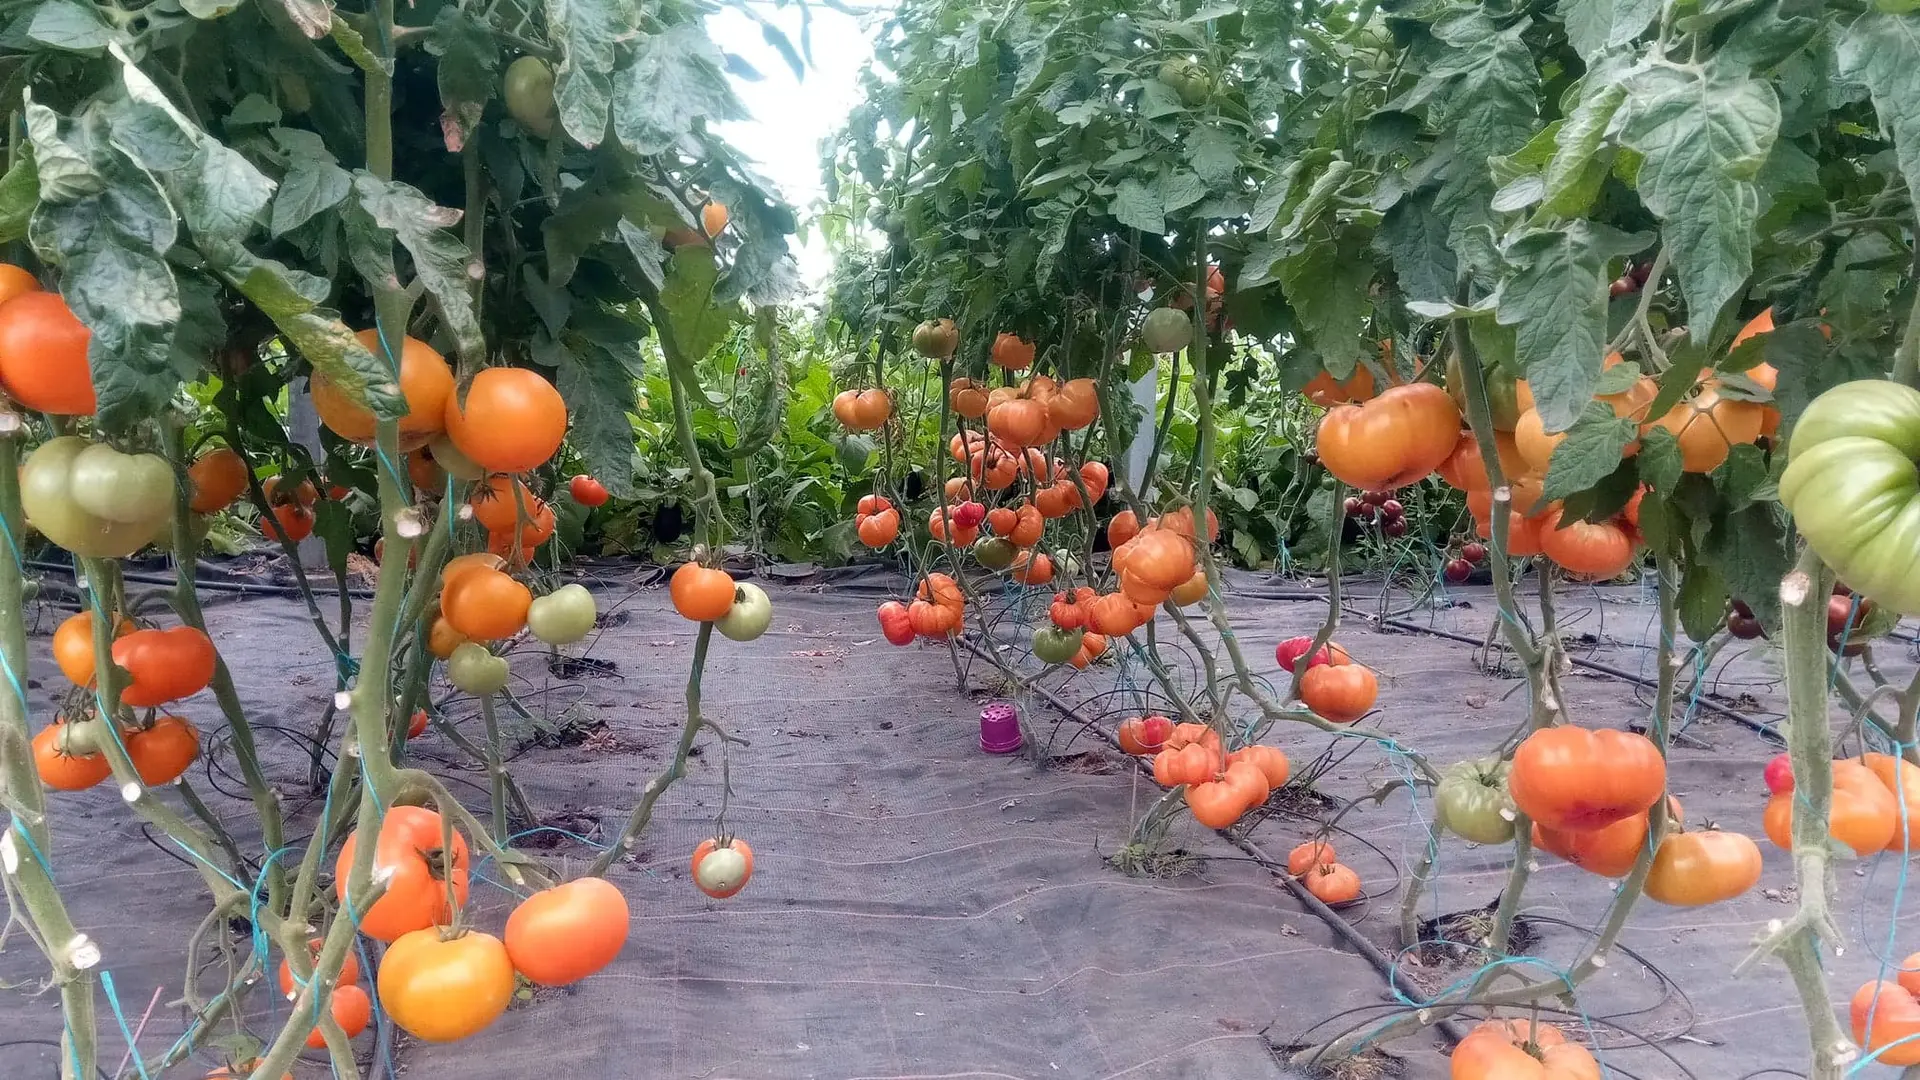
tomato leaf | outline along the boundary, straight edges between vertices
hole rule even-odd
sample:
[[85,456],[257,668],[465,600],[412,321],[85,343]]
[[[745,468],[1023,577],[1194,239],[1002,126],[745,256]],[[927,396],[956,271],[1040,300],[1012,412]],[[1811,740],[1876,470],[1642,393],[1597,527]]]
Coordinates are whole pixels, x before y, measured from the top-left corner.
[[1382,218],[1380,232],[1389,253],[1402,295],[1407,299],[1431,301],[1448,300],[1453,296],[1458,270],[1457,260],[1450,245],[1446,222],[1433,210],[1431,194],[1400,199]]
[[1671,432],[1663,428],[1651,428],[1642,436],[1640,452],[1636,455],[1640,477],[1661,497],[1672,496],[1683,472],[1683,460],[1677,440]]
[[605,137],[614,88],[613,73],[616,62],[616,45],[634,23],[629,0],[545,0],[550,39],[561,48],[561,57],[556,69],[555,100],[561,124],[568,135],[587,149],[598,147]]
[[[499,52],[490,28],[458,6],[442,7],[434,23],[434,33],[427,48],[436,58],[436,77],[443,110],[443,121],[450,119],[456,124],[461,146],[479,123],[487,101],[493,96]],[[461,148],[450,141],[448,148],[455,151]]]
[[630,63],[616,74],[613,103],[613,131],[623,146],[637,155],[664,153],[702,122],[743,119],[745,112],[723,74],[718,49],[697,24],[685,24],[656,35],[641,35]]
[[124,39],[124,35],[106,23],[94,5],[63,0],[48,0],[35,9],[25,28],[26,36],[34,41],[70,52],[97,54],[115,42]]
[[1702,337],[1751,274],[1753,231],[1761,206],[1754,178],[1767,158],[1780,126],[1779,102],[1771,84],[1734,75],[1715,65],[1705,69],[1665,65],[1641,68],[1628,78],[1622,142],[1645,156],[1637,177],[1638,193],[1648,209],[1663,222],[1663,238],[1676,269],[1694,331]]
[[1576,221],[1561,229],[1534,231],[1511,244],[1506,257],[1519,267],[1501,284],[1497,321],[1516,328],[1516,360],[1525,370],[1541,420],[1548,432],[1565,431],[1592,399],[1607,341],[1608,260],[1646,247],[1649,238],[1639,234],[1628,234],[1596,222]]
[[1731,447],[1727,460],[1712,474],[1714,482],[1731,509],[1738,510],[1752,503],[1757,493],[1769,480],[1766,453],[1754,444],[1740,444]]
[[691,367],[706,358],[730,330],[738,313],[737,305],[721,306],[714,301],[718,271],[711,249],[699,246],[683,246],[675,251],[670,264],[667,284],[659,296],[667,317],[666,331],[672,334],[677,348],[677,361]]
[[38,176],[31,144],[25,144],[15,161],[0,178],[0,243],[11,243],[26,238],[31,215],[40,198]]
[[1880,123],[1892,136],[1899,165],[1913,200],[1920,204],[1920,33],[1916,32],[1915,20],[1907,16],[1870,10],[1856,18],[1837,42],[1836,56],[1842,76],[1868,87]]
[[1368,291],[1374,273],[1367,232],[1357,226],[1344,229],[1337,244],[1314,244],[1280,264],[1281,283],[1288,302],[1308,340],[1321,355],[1326,370],[1337,379],[1349,378],[1365,352],[1364,327],[1372,306]]
[[1779,583],[1792,567],[1795,556],[1790,531],[1784,524],[1784,514],[1776,503],[1754,503],[1716,519],[1701,549],[1700,557],[1711,560],[1724,576],[1730,592],[1747,603],[1766,626],[1778,625]]
[[1544,484],[1544,498],[1550,502],[1589,488],[1615,471],[1622,461],[1622,452],[1637,436],[1637,426],[1632,419],[1617,417],[1607,405],[1590,401],[1581,417],[1567,432],[1566,437],[1553,451]]
[[1563,0],[1558,6],[1569,42],[1584,60],[1590,64],[1605,50],[1632,42],[1646,30],[1662,7],[1658,0]]
[[269,228],[274,237],[284,235],[344,200],[352,188],[352,174],[339,166],[319,135],[299,129],[277,127],[270,130],[271,137],[286,155],[287,167],[272,203]]
[[1710,563],[1696,563],[1685,570],[1677,601],[1678,614],[1683,631],[1695,642],[1706,642],[1724,623],[1728,592],[1727,583],[1717,567]]
[[298,352],[342,391],[366,403],[378,418],[397,419],[406,413],[406,402],[385,363],[363,347],[334,312],[319,306],[329,287],[325,281],[242,251],[214,268],[215,273],[267,315]]
[[314,508],[315,520],[313,533],[323,541],[328,565],[337,581],[345,582],[348,556],[353,548],[354,532],[351,512],[344,503],[330,498],[320,500]]
[[462,211],[437,206],[409,184],[382,180],[362,170],[354,175],[354,190],[358,203],[376,227],[375,244],[389,244],[396,238],[412,257],[415,273],[436,302],[445,329],[453,336],[458,353],[475,362],[485,353],[485,343],[474,310],[470,287],[475,264],[465,242],[452,228],[461,221]]
[[174,209],[203,250],[213,244],[237,243],[249,233],[272,197],[274,184],[242,155],[213,138],[182,114],[151,80],[116,47],[114,52],[122,60],[120,71],[127,97],[108,109],[115,145],[141,164],[166,189]]
[[1582,83],[1581,96],[1559,129],[1555,153],[1546,166],[1544,209],[1552,213],[1571,216],[1586,214],[1607,175],[1607,161],[1601,153],[1605,131],[1626,97],[1620,62],[1605,58],[1589,70]]
[[[634,408],[634,381],[641,375],[639,353],[606,348],[594,343],[577,347],[549,347],[537,350],[538,359],[557,368],[556,385],[568,406],[571,441],[585,461],[588,471],[617,498],[634,498],[633,465],[636,438],[629,414]],[[551,346],[552,339],[542,339]]]
[[1147,236],[1161,236],[1166,230],[1163,208],[1154,189],[1137,179],[1130,177],[1118,183],[1108,209],[1110,213],[1121,226],[1137,229]]

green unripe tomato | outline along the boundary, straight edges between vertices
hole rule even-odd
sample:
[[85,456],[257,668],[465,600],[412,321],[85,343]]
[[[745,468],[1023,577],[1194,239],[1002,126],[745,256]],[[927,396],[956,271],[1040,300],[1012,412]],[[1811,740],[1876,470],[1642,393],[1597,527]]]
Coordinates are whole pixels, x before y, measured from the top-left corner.
[[1142,325],[1141,338],[1149,350],[1158,354],[1173,353],[1185,348],[1191,343],[1193,330],[1192,317],[1186,312],[1174,308],[1162,307],[1151,311]]
[[89,513],[74,497],[73,467],[79,456],[93,444],[77,436],[61,436],[44,443],[29,455],[20,472],[21,503],[29,522],[53,543],[78,555],[89,557],[126,557],[152,541],[160,520],[165,518],[128,522],[109,519]]
[[1511,841],[1514,835],[1514,807],[1508,791],[1506,762],[1494,757],[1456,763],[1443,770],[1435,795],[1437,819],[1444,828],[1471,842],[1482,844],[1499,844]]
[[1808,545],[1854,590],[1903,614],[1920,614],[1920,523],[1920,392],[1890,380],[1856,380],[1829,389],[1812,401],[1792,428],[1788,465],[1779,481],[1779,496]]
[[1012,563],[1018,551],[1010,541],[1002,537],[987,537],[979,540],[973,545],[972,552],[975,558],[982,566],[996,571],[1007,569]]
[[555,107],[555,77],[552,68],[542,59],[532,56],[522,56],[509,65],[504,77],[504,97],[509,114],[532,134],[541,139],[551,138],[557,118]]
[[771,601],[763,589],[750,583],[740,582],[735,586],[735,600],[724,616],[714,622],[715,629],[731,640],[743,642],[754,640],[763,635],[770,626],[773,611]]
[[580,641],[592,631],[597,614],[596,604],[590,592],[582,585],[573,583],[532,600],[527,613],[527,627],[534,638],[551,645],[566,645]]
[[1160,82],[1174,89],[1186,105],[1197,105],[1203,103],[1210,97],[1212,89],[1211,80],[1203,67],[1191,59],[1175,58],[1163,62],[1158,71],[1158,78]]
[[167,519],[175,503],[175,475],[165,459],[153,454],[125,454],[104,443],[94,443],[76,454],[71,465],[70,482],[74,502],[93,516],[116,522],[151,525]]
[[455,649],[447,661],[448,676],[453,685],[462,691],[475,696],[482,696],[498,692],[507,686],[510,676],[510,669],[506,660],[493,654],[484,646],[474,642],[464,642]]
[[[1494,427],[1500,431],[1510,433],[1515,429],[1520,414],[1517,381],[1512,375],[1501,369],[1490,365],[1484,369],[1487,393]],[[1446,372],[1447,389],[1463,417],[1467,409],[1464,377],[1457,354],[1448,357]]]
[[480,480],[486,475],[486,470],[474,462],[454,445],[453,441],[447,435],[442,434],[435,437],[428,445],[428,451],[436,465],[456,479],[471,482]]
[[1047,626],[1035,632],[1032,641],[1032,650],[1036,658],[1048,664],[1058,664],[1068,662],[1079,652],[1083,643],[1084,633],[1080,630]]

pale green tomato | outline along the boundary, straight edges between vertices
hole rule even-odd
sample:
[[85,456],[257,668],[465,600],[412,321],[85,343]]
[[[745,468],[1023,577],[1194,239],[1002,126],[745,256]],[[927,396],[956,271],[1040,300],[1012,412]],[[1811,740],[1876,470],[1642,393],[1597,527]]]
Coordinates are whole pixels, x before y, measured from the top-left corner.
[[596,604],[590,592],[582,585],[576,583],[567,585],[533,600],[527,613],[527,626],[534,638],[551,645],[572,644],[585,638],[593,628],[597,613]]
[[1445,768],[1435,794],[1436,816],[1442,826],[1464,839],[1478,844],[1497,844],[1509,842],[1514,836],[1514,806],[1509,794],[1507,782],[1508,764],[1497,757],[1459,762]]
[[555,76],[551,67],[539,57],[522,56],[509,65],[504,77],[504,97],[510,115],[536,137],[544,139],[551,136],[557,116],[555,110]]
[[1177,352],[1191,343],[1193,330],[1192,317],[1186,312],[1171,307],[1160,307],[1149,313],[1142,326],[1141,339],[1150,351],[1161,354]]
[[1920,515],[1920,392],[1889,380],[1850,381],[1825,391],[1811,402],[1792,427],[1788,464],[1778,483],[1779,496],[1808,545],[1855,591],[1904,614],[1920,614]]
[[1010,567],[1016,555],[1016,549],[1010,541],[1002,537],[987,537],[979,540],[973,545],[972,552],[974,557],[982,566],[992,570],[1003,570]]
[[88,512],[73,497],[72,468],[76,458],[93,444],[76,436],[61,436],[44,443],[29,455],[20,472],[21,502],[30,525],[60,547],[84,557],[126,557],[152,541],[157,527],[155,521],[124,522],[102,518]]
[[110,521],[133,524],[150,524],[167,519],[175,504],[175,475],[165,459],[155,454],[125,454],[104,443],[94,443],[76,454],[70,468],[69,479],[74,502],[91,515]]
[[744,642],[756,639],[766,632],[770,625],[773,611],[771,602],[765,591],[755,585],[743,582],[736,584],[735,600],[728,612],[714,623],[715,628],[724,636],[732,640]]
[[464,642],[456,648],[447,661],[448,677],[455,687],[466,693],[479,696],[495,693],[505,688],[510,678],[510,669],[506,660],[493,654],[484,646],[474,642]]

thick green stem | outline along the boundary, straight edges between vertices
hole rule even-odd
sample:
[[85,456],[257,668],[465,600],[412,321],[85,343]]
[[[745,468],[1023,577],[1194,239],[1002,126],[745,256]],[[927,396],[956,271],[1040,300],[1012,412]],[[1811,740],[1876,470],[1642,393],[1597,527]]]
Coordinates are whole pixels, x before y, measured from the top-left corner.
[[1457,350],[1464,381],[1469,424],[1480,450],[1492,493],[1492,504],[1489,516],[1492,577],[1499,606],[1497,618],[1509,645],[1531,671],[1539,661],[1538,651],[1523,628],[1514,594],[1511,564],[1507,553],[1511,519],[1512,495],[1501,466],[1490,404],[1484,381],[1484,373],[1469,334],[1463,330],[1450,336]]
[[1427,844],[1415,866],[1403,896],[1400,911],[1400,934],[1402,948],[1412,948],[1420,943],[1417,913],[1418,905],[1437,863],[1438,847],[1443,830],[1440,820],[1436,817],[1429,823]]
[[507,774],[502,759],[500,731],[493,696],[484,693],[480,698],[480,707],[486,734],[485,759],[490,779],[490,796],[495,841],[504,846],[510,832],[507,804]]
[[27,662],[24,585],[17,541],[26,531],[20,504],[18,474],[18,431],[0,436],[0,527],[4,527],[8,551],[0,557],[0,662],[4,663],[9,686],[0,689],[0,793],[13,816],[0,836],[0,871],[35,937],[45,945],[53,983],[60,987],[64,1024],[60,1070],[61,1080],[95,1080],[97,1051],[91,969],[100,959],[99,949],[73,926],[51,874],[52,840],[47,823],[45,791],[37,773],[30,744],[29,705],[25,697]]
[[1785,727],[1794,780],[1792,827],[1793,852],[1799,907],[1788,921],[1772,920],[1756,949],[1735,968],[1736,975],[1747,972],[1769,955],[1779,955],[1793,979],[1809,1023],[1812,1080],[1838,1080],[1858,1051],[1839,1027],[1819,956],[1821,945],[1838,949],[1845,941],[1830,911],[1834,882],[1828,852],[1833,783],[1832,741],[1828,708],[1826,614],[1834,576],[1810,548],[1780,584],[1788,712]]
[[702,623],[696,640],[691,668],[685,689],[686,719],[672,759],[661,773],[645,785],[642,796],[619,835],[588,868],[586,876],[603,876],[617,858],[630,852],[650,821],[656,804],[670,786],[684,775],[685,764],[697,735],[703,724],[701,713],[701,686],[705,660],[713,631],[713,623]]

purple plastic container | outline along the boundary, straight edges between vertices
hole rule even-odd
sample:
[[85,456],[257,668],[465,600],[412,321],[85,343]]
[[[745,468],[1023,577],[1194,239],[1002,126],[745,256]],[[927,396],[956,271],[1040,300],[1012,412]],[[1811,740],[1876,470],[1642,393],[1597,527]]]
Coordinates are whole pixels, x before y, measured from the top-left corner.
[[1007,754],[1017,752],[1024,744],[1016,711],[1012,706],[1004,703],[996,703],[983,708],[980,721],[980,747],[985,752],[993,754]]

